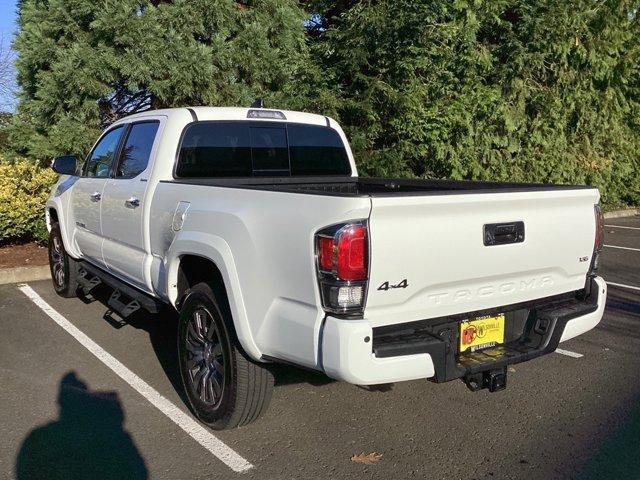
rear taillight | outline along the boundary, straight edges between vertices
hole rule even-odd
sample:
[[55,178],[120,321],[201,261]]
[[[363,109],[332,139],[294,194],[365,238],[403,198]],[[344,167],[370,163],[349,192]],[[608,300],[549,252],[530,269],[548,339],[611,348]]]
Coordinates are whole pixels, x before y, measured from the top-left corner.
[[590,270],[590,273],[594,273],[597,271],[599,262],[599,256],[602,249],[604,245],[604,222],[603,215],[601,209],[599,205],[594,205],[595,232],[594,243],[594,248]]
[[349,225],[339,230],[337,237],[337,252],[336,271],[337,275],[340,279],[350,281],[367,279],[367,228],[363,225]]
[[604,222],[603,215],[601,209],[599,205],[594,205],[595,227],[595,240],[594,244],[595,250],[600,251],[602,250],[604,243],[604,228],[603,224]]
[[320,231],[316,235],[316,247],[317,267],[321,297],[324,310],[332,313],[354,315],[362,314],[364,305],[368,276],[368,230],[366,220],[331,226]]
[[317,241],[318,241],[318,258],[320,270],[329,272],[333,270],[334,265],[335,261],[334,259],[335,255],[334,250],[334,241],[333,237],[319,237]]

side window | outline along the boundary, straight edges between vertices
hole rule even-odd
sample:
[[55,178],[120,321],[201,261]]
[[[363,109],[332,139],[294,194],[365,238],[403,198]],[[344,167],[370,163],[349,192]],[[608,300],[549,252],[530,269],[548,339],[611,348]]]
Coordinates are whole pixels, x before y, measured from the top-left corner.
[[120,141],[120,139],[124,130],[123,126],[118,126],[105,134],[92,151],[86,163],[84,173],[85,177],[106,178],[109,176],[109,170]]
[[116,172],[116,178],[134,178],[146,169],[159,125],[159,121],[150,122],[134,123],[128,133],[120,158]]

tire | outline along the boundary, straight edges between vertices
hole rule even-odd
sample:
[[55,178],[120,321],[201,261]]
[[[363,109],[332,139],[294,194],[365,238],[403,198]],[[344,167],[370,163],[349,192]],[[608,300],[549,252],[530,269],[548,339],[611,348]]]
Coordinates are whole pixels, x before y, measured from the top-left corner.
[[178,351],[181,375],[184,388],[193,411],[200,420],[211,428],[218,430],[234,428],[248,424],[256,420],[267,408],[271,398],[274,382],[272,374],[262,365],[250,360],[242,350],[237,339],[230,314],[220,304],[211,286],[204,282],[196,285],[190,289],[181,309],[178,329]]
[[77,296],[79,266],[77,261],[69,256],[66,251],[64,245],[59,225],[58,223],[53,223],[51,229],[48,247],[50,272],[55,292],[62,297],[71,298]]

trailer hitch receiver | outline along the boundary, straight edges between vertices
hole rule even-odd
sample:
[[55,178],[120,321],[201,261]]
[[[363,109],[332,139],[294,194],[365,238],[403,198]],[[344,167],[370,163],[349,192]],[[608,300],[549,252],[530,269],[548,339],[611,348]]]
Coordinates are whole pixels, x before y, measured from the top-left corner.
[[482,372],[471,374],[463,378],[463,381],[470,390],[475,391],[486,389],[490,392],[494,392],[504,390],[507,384],[507,367],[489,370]]

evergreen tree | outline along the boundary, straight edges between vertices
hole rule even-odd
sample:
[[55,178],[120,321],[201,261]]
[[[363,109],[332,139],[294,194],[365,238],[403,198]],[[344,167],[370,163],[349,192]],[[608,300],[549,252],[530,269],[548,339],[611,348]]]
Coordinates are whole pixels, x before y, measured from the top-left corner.
[[523,0],[467,1],[384,0],[374,1],[332,0],[260,0],[243,2],[228,0],[20,0],[19,5],[19,33],[15,41],[20,100],[10,131],[12,144],[31,157],[42,160],[62,152],[84,153],[105,125],[126,114],[143,109],[187,105],[247,105],[260,96],[271,106],[306,110],[332,115],[345,126],[354,148],[361,173],[374,175],[593,184],[601,188],[606,204],[640,203],[640,31],[637,5],[629,0],[527,1]]
[[18,111],[12,132],[13,144],[21,146],[22,152],[40,160],[64,152],[85,153],[102,127],[125,115],[145,109],[188,105],[249,105],[256,97],[264,97],[268,104],[299,106],[313,82],[309,77],[309,59],[303,22],[304,13],[293,0],[262,0],[244,3],[225,0],[198,0],[167,2],[140,0],[23,0],[19,6],[19,33],[14,44],[17,54],[18,82],[21,88]]
[[555,1],[434,2],[407,0],[384,0],[377,2],[318,1],[311,4],[320,19],[309,27],[315,49],[332,77],[339,95],[339,115],[357,149],[361,170],[369,174],[565,183],[589,183],[601,187],[607,203],[640,203],[639,67],[640,33],[636,5],[629,1]]

